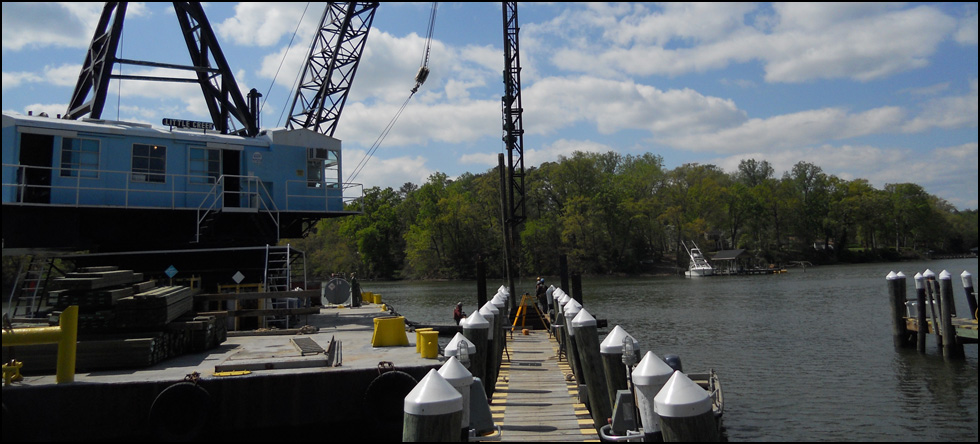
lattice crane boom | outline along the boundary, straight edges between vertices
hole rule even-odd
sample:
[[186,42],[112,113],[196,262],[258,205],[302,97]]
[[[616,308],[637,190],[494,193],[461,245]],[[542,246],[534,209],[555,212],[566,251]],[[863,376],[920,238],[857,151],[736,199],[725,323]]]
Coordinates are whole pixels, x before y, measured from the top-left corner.
[[325,10],[319,25],[319,30],[312,45],[298,85],[286,126],[291,129],[304,128],[330,136],[335,132],[364,48],[379,2],[352,2],[336,3],[330,2]]

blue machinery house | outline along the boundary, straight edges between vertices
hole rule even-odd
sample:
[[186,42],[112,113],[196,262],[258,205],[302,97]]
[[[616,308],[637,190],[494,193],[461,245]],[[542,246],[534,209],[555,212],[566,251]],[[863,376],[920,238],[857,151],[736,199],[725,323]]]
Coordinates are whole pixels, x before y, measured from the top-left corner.
[[360,186],[342,183],[341,141],[307,129],[270,129],[251,138],[208,131],[208,122],[165,121],[169,129],[143,124],[90,119],[68,120],[49,117],[2,114],[2,191],[4,248],[62,248],[113,251],[275,244],[281,238],[299,237],[318,219],[359,213]]

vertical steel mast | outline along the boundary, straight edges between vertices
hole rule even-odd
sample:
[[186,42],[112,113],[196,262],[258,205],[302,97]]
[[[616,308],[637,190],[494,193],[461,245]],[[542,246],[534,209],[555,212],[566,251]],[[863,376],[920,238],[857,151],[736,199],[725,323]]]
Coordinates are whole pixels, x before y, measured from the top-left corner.
[[505,268],[511,295],[511,307],[513,312],[517,295],[514,283],[514,258],[519,257],[518,228],[525,219],[524,164],[523,153],[523,130],[520,71],[519,42],[518,38],[519,30],[517,10],[517,2],[502,2],[503,17],[504,51],[505,68],[503,74],[505,93],[502,98],[503,138],[507,151],[507,188],[501,190],[501,198],[504,202]]

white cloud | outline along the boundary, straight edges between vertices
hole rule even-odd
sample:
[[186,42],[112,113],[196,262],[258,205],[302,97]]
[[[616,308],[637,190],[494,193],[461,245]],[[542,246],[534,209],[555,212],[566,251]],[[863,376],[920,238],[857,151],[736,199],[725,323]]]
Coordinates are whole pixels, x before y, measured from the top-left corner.
[[840,108],[827,108],[794,113],[763,119],[757,118],[749,120],[740,126],[724,129],[716,132],[677,137],[668,137],[660,140],[678,149],[724,153],[730,153],[756,150],[771,155],[787,149],[810,145],[825,140],[838,140],[895,130],[902,121],[904,113],[899,107],[883,107],[855,114],[850,113]]
[[967,94],[960,96],[950,96],[934,99],[925,104],[921,113],[905,124],[903,130],[907,132],[919,132],[933,128],[942,128],[946,129],[970,127],[976,128],[978,120],[978,80],[975,78],[970,81],[970,90]]
[[96,24],[101,14],[102,6],[98,3],[13,2],[3,2],[2,41],[3,50],[18,50],[49,46],[57,46],[79,48],[88,47]]
[[[867,81],[926,66],[939,43],[956,31],[957,21],[931,5],[899,10],[897,5],[881,3],[790,3],[773,5],[774,13],[770,18],[763,7],[743,4],[668,4],[651,13],[644,8],[595,7],[575,10],[556,19],[546,27],[539,28],[561,38],[570,29],[586,28],[585,33],[596,38],[568,39],[549,54],[551,63],[565,70],[613,77],[619,73],[637,75],[677,75],[725,68],[731,64],[758,61],[764,65],[766,81],[796,83],[819,79],[846,78]],[[971,29],[968,19],[959,28]]]
[[304,13],[307,4],[282,2],[273,3],[263,2],[244,2],[236,4],[234,16],[214,25],[215,31],[221,39],[228,39],[236,44],[253,46],[272,46],[279,42],[283,36],[290,36],[297,28],[297,24],[302,17],[304,26],[300,28],[299,36],[307,45],[310,40],[306,37],[311,36],[321,16],[321,11],[316,8],[311,8]]

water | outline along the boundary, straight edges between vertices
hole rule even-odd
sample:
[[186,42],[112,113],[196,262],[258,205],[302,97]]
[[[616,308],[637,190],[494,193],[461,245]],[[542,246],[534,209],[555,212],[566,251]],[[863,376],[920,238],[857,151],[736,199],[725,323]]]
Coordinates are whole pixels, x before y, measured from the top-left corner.
[[[968,310],[959,275],[965,270],[972,274],[977,285],[977,259],[814,267],[778,275],[688,279],[677,277],[619,278],[582,278],[584,307],[598,319],[607,319],[610,328],[618,324],[639,341],[643,353],[680,355],[685,371],[717,370],[724,388],[726,433],[729,441],[978,441],[978,346],[965,345],[966,360],[946,363],[932,336],[927,341],[927,354],[893,348],[886,276],[890,270],[907,274],[908,297],[914,297],[913,274],[927,270],[951,272],[958,315],[965,316]],[[476,281],[456,282],[364,282],[363,290],[376,292],[410,321],[451,325],[454,302],[463,301],[468,313],[476,307]],[[519,284],[518,291],[533,292],[533,278]],[[488,297],[492,297],[502,282],[488,282]],[[547,283],[557,285],[559,280],[552,278]],[[609,331],[600,329],[600,340]]]

